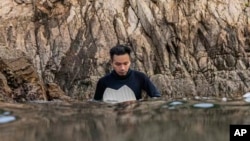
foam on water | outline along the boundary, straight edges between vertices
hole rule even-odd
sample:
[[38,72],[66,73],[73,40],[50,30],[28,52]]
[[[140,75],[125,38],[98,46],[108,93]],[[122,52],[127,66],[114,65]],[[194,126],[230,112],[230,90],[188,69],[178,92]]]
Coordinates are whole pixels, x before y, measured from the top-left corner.
[[16,120],[16,117],[12,116],[0,116],[0,124],[6,123]]
[[184,103],[180,101],[174,101],[170,103],[169,102],[169,106],[173,106],[182,105]]
[[250,97],[246,98],[243,100],[246,102],[250,102]]
[[247,92],[247,93],[243,95],[243,98],[250,98],[250,92]]
[[250,92],[248,92],[244,94],[243,97],[244,101],[246,102],[250,102]]
[[210,108],[214,107],[214,104],[212,103],[196,103],[198,104],[194,104],[193,107],[198,108]]
[[12,113],[8,111],[5,111],[1,110],[0,117],[0,124],[8,123],[13,121],[17,119],[15,118],[17,117],[10,115]]

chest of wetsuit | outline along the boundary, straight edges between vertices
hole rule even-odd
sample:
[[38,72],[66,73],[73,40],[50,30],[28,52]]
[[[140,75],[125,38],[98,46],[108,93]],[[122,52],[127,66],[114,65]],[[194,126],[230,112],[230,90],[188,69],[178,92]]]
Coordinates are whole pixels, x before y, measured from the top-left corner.
[[145,90],[147,94],[151,97],[159,97],[160,95],[159,91],[156,88],[150,80],[144,73],[137,71],[133,70],[129,70],[126,76],[120,76],[114,71],[113,71],[109,74],[103,77],[98,81],[94,97],[95,100],[117,100],[121,102],[135,99],[138,100],[142,98],[141,92],[142,94],[142,90]]

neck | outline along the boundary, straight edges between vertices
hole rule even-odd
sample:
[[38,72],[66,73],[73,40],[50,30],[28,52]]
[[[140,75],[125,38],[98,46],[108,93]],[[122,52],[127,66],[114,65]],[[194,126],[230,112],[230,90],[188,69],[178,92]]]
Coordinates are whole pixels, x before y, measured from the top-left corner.
[[116,78],[117,77],[119,79],[125,79],[131,74],[131,70],[129,69],[126,75],[122,75],[122,76],[115,72],[117,71],[113,70],[112,72]]

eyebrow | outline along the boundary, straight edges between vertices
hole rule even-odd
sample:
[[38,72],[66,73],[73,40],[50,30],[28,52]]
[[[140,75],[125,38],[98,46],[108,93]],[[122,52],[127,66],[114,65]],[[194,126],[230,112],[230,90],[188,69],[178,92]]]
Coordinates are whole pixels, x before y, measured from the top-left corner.
[[128,61],[124,62],[115,62],[115,64],[125,64],[130,62]]

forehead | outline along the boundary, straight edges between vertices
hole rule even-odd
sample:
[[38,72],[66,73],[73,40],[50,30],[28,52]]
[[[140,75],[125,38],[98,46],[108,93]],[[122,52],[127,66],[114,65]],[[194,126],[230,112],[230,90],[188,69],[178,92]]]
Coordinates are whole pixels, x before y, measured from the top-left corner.
[[121,55],[114,55],[112,61],[115,62],[123,63],[124,62],[129,62],[130,60],[130,56],[128,54],[125,54]]

